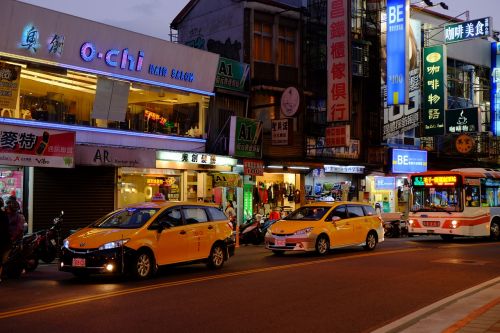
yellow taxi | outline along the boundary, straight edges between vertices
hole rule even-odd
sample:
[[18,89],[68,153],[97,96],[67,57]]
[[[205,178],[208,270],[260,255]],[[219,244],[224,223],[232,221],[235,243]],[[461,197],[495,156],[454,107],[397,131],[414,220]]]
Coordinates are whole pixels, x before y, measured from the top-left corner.
[[62,271],[72,272],[75,276],[83,276],[93,273],[122,274],[129,273],[140,279],[149,277],[155,273],[158,266],[186,262],[196,262],[203,261],[213,268],[220,268],[228,258],[234,255],[235,245],[232,224],[225,215],[216,205],[203,203],[160,201],[134,204],[112,212],[86,227],[79,230],[64,240],[59,268]]
[[282,254],[286,251],[314,251],[321,256],[325,254],[331,249],[359,245],[368,250],[373,250],[379,242],[385,241],[382,221],[371,205],[363,203],[337,201],[339,202],[319,202],[306,205],[299,208],[291,213],[285,218],[274,223],[268,230],[265,237],[265,247],[277,254]]

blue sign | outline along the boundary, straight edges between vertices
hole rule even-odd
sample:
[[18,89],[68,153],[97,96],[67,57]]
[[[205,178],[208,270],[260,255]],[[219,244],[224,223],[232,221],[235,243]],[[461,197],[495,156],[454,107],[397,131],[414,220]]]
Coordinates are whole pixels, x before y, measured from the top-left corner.
[[408,56],[409,7],[409,0],[387,0],[387,23],[386,40],[387,62],[386,74],[387,94],[387,105],[393,105],[408,104],[409,95],[408,94],[408,73],[409,69]]
[[395,181],[395,177],[386,177],[376,176],[374,177],[375,183],[375,190],[394,190],[395,188],[396,183]]
[[396,149],[392,149],[392,173],[408,173],[423,172],[427,171],[427,151],[423,150],[414,150]]
[[490,95],[491,97],[491,130],[494,136],[500,136],[500,43],[494,41],[491,45],[491,66],[492,70],[491,81],[491,88],[492,90]]

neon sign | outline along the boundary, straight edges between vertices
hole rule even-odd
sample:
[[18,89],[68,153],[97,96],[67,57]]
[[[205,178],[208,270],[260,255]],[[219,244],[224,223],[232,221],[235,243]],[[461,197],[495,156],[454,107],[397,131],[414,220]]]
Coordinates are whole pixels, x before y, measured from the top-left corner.
[[39,40],[40,36],[39,32],[37,26],[36,28],[33,24],[29,24],[24,27],[22,34],[22,37],[21,42],[17,45],[21,48],[28,50],[33,53],[36,53],[40,46]]
[[104,58],[106,64],[111,67],[119,67],[122,69],[128,68],[128,70],[133,71],[141,71],[144,57],[144,51],[138,51],[137,60],[137,64],[135,58],[130,54],[128,47],[122,50],[112,49],[107,50],[105,53],[97,51],[96,47],[92,42],[87,42],[81,45],[80,52],[80,57],[86,62],[91,62],[96,58],[100,59]]
[[455,186],[457,183],[457,176],[451,175],[449,176],[418,176],[412,177],[412,182],[413,186],[422,186],[426,187],[441,186]]

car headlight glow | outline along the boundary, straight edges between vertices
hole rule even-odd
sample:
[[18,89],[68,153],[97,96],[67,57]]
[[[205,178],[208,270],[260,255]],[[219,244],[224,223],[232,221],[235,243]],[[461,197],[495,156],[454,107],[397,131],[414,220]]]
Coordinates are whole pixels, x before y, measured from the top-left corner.
[[103,250],[112,249],[123,246],[126,243],[131,239],[122,239],[120,240],[109,242],[99,247],[99,250]]
[[69,240],[65,239],[64,239],[63,243],[63,247],[67,249],[69,249]]
[[313,229],[313,227],[309,227],[304,229],[299,230],[294,233],[296,235],[302,235],[309,234]]

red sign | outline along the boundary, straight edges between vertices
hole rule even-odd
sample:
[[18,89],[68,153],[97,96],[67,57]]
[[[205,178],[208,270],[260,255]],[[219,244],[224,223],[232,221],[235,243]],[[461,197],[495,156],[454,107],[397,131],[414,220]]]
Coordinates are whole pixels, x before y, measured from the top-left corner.
[[325,143],[326,147],[331,147],[348,146],[349,144],[350,132],[350,128],[348,124],[343,126],[327,127],[325,131]]
[[65,132],[47,129],[2,125],[0,128],[0,164],[27,166],[70,168],[74,167],[75,132]]
[[327,22],[328,28],[327,34],[328,66],[328,73],[327,122],[341,121],[345,121],[349,120],[349,61],[348,54],[349,40],[348,36],[350,33],[347,18],[350,17],[348,11],[347,0],[328,0]]
[[264,167],[263,161],[261,160],[245,159],[244,161],[243,159],[244,167],[244,174],[247,175],[261,176],[263,175]]

